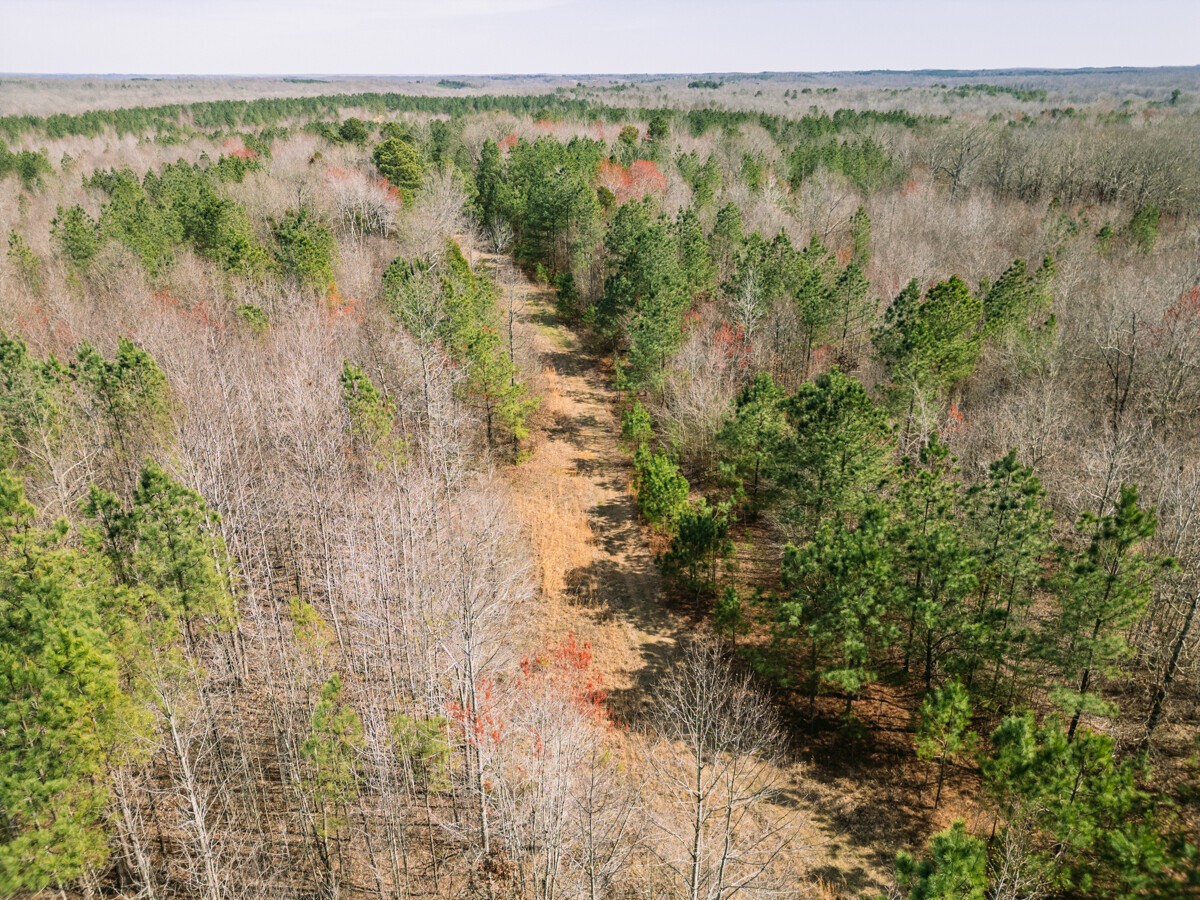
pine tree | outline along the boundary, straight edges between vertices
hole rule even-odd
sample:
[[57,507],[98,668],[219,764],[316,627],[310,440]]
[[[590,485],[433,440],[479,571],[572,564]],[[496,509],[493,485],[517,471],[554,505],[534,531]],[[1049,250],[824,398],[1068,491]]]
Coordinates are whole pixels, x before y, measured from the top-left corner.
[[649,523],[665,531],[672,531],[679,517],[687,510],[689,486],[685,477],[680,473],[677,465],[665,454],[655,454],[644,445],[635,453],[635,487],[640,511]]
[[786,403],[785,407],[792,430],[780,456],[780,481],[794,505],[788,516],[798,522],[802,530],[811,534],[826,516],[849,517],[855,514],[868,494],[875,490],[889,475],[894,447],[894,435],[885,415],[870,399],[859,381],[833,369],[802,386]]
[[65,523],[45,532],[30,527],[35,511],[25,500],[19,480],[0,469],[0,895],[32,894],[49,887],[60,890],[105,860],[108,850],[103,821],[108,792],[104,778],[105,756],[136,716],[120,687],[118,661],[110,643],[101,609],[114,588],[103,564],[67,546]]
[[305,783],[316,805],[313,826],[318,851],[325,869],[330,888],[335,895],[341,862],[341,847],[338,836],[349,815],[348,805],[359,796],[358,756],[363,750],[363,726],[357,712],[344,700],[341,679],[335,673],[322,687],[319,700],[312,714],[310,733],[299,749],[306,764]]
[[741,251],[745,236],[741,210],[737,205],[730,203],[722,207],[716,214],[710,241],[710,250],[716,265],[719,280],[723,281],[730,276],[734,263]]
[[838,360],[843,365],[851,365],[856,359],[860,338],[875,315],[877,301],[870,296],[870,285],[858,264],[852,261],[836,278],[829,296],[832,304],[832,325],[838,341]]
[[418,151],[410,142],[398,137],[389,137],[376,146],[372,153],[372,158],[383,177],[406,196],[410,195],[420,187],[424,178],[424,164]]
[[917,282],[912,280],[886,310],[883,325],[876,329],[873,339],[877,354],[889,371],[897,396],[907,403],[909,421],[918,396],[943,401],[958,383],[973,371],[980,349],[979,325],[983,310],[981,302],[972,296],[964,282],[955,275],[946,281],[934,284],[921,299]]
[[1169,561],[1144,554],[1140,547],[1155,534],[1157,523],[1154,511],[1140,506],[1136,487],[1123,484],[1114,510],[1098,519],[1088,513],[1081,517],[1076,529],[1082,534],[1091,533],[1085,550],[1071,555],[1064,548],[1062,570],[1054,583],[1058,607],[1054,616],[1045,622],[1040,638],[1043,656],[1055,667],[1060,683],[1053,695],[1071,717],[1067,735],[1073,737],[1084,713],[1107,713],[1109,708],[1096,689],[1095,678],[1112,675],[1129,652],[1125,633],[1146,607],[1153,585],[1153,578]]
[[723,475],[736,482],[740,491],[749,491],[748,507],[752,512],[758,510],[761,492],[768,494],[771,488],[763,482],[769,482],[777,464],[777,457],[787,438],[788,425],[783,405],[786,394],[775,385],[769,374],[761,373],[738,396],[732,418],[728,420],[717,435],[717,441],[721,449],[721,467]]
[[927,694],[919,710],[916,732],[916,750],[918,758],[927,761],[938,761],[937,785],[934,802],[934,810],[939,807],[947,764],[960,754],[970,749],[976,736],[968,730],[972,716],[971,697],[959,681],[951,681]]
[[70,377],[86,390],[83,414],[98,418],[106,427],[108,443],[113,451],[113,482],[124,491],[130,491],[139,466],[144,459],[158,454],[167,442],[173,428],[173,406],[169,387],[165,374],[151,355],[126,338],[120,338],[114,358],[108,360],[86,341],[80,346],[70,368]]
[[403,460],[405,445],[403,437],[397,434],[395,405],[382,394],[362,369],[344,360],[340,381],[342,388],[342,400],[348,419],[348,432],[352,453],[358,458],[368,460],[374,465],[382,466]]
[[913,655],[919,653],[923,663],[923,678],[926,690],[931,690],[939,661],[953,672],[963,668],[962,646],[969,643],[975,622],[969,601],[977,585],[978,560],[961,527],[962,491],[947,447],[932,436],[915,461],[905,460],[898,501],[903,514],[894,531],[900,577],[901,605],[906,614],[905,667],[907,672]]
[[728,558],[734,549],[729,537],[731,518],[728,504],[722,503],[710,504],[707,499],[703,498],[689,505],[676,518],[676,531],[669,548],[660,561],[666,575],[684,575],[699,593],[706,589],[715,589],[717,584],[717,568],[720,560]]
[[965,678],[969,687],[974,687],[974,678],[979,667],[990,669],[990,682],[986,689],[993,700],[997,699],[1002,677],[1011,679],[1010,694],[1014,693],[1029,647],[1025,613],[1033,603],[1049,553],[1053,523],[1052,514],[1045,504],[1045,493],[1031,467],[1020,465],[1014,450],[990,466],[988,480],[971,488],[967,495],[966,524],[979,566],[974,618],[977,622],[964,649]]
[[1030,273],[1024,260],[1017,260],[993,283],[981,290],[983,313],[983,334],[987,339],[997,340],[1019,339],[1029,343],[1038,331],[1053,324],[1050,313],[1053,302],[1051,287],[1055,271],[1053,259],[1047,256],[1035,272]]
[[935,834],[930,843],[929,855],[919,860],[902,851],[897,858],[897,880],[901,888],[906,891],[908,900],[985,900],[987,885],[987,854],[984,842],[967,833],[963,822],[955,821],[951,828]]
[[788,544],[784,556],[781,579],[788,595],[777,611],[776,639],[788,644],[806,641],[810,710],[814,707],[818,687],[823,683],[839,690],[846,696],[846,715],[851,714],[853,702],[865,686],[877,678],[875,665],[882,649],[896,636],[889,619],[894,602],[894,574],[891,550],[887,537],[888,512],[880,503],[868,501],[854,526],[833,517],[823,523],[811,541],[800,547]]
[[322,291],[330,289],[334,282],[334,265],[337,255],[337,242],[333,235],[306,206],[297,210],[289,210],[282,219],[270,222],[275,243],[274,258],[282,273],[304,286]]
[[673,226],[676,243],[679,251],[681,276],[688,296],[693,299],[711,295],[716,289],[716,272],[708,241],[705,237],[699,217],[693,208],[679,210]]
[[503,163],[499,149],[494,141],[488,140],[481,146],[480,159],[475,173],[476,207],[479,212],[481,222],[488,223],[501,220],[505,217],[502,205],[502,183],[504,172]]
[[649,413],[640,401],[635,400],[633,404],[622,414],[622,441],[635,452],[653,439],[654,435],[652,421]]
[[124,506],[116,496],[93,486],[83,511],[96,522],[100,544],[122,582],[154,591],[161,619],[184,634],[189,649],[194,647],[201,634],[212,631],[228,632],[236,625],[236,608],[231,590],[232,565],[220,536],[215,532],[216,514],[209,510],[200,495],[177,482],[151,461],[143,469],[129,506]]
[[1139,783],[1139,762],[1116,760],[1113,739],[1082,728],[1072,737],[1055,718],[1039,726],[1029,714],[1006,718],[990,737],[991,751],[980,763],[985,791],[996,801],[1006,830],[1021,832],[1013,837],[1024,844],[1021,862],[1023,881],[1050,890],[1092,896],[1171,896],[1180,887],[1170,874],[1171,862],[1161,835],[1158,811]]
[[864,207],[859,206],[850,219],[850,227],[852,243],[851,261],[862,270],[867,270],[871,259],[871,222]]

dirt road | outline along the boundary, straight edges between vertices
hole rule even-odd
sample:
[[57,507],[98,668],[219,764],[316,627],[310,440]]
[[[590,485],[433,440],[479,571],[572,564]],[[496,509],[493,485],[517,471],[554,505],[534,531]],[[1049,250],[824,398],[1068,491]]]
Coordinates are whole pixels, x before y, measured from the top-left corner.
[[519,344],[542,366],[537,390],[543,400],[529,456],[518,468],[513,479],[519,507],[538,554],[546,617],[538,626],[549,641],[569,630],[592,643],[597,663],[608,679],[614,711],[621,719],[635,715],[654,693],[649,688],[664,669],[684,624],[661,603],[660,577],[628,487],[630,455],[620,447],[615,394],[609,386],[601,361],[556,312],[553,289],[530,281],[494,254],[479,254],[478,258],[504,288],[503,307],[513,298]]

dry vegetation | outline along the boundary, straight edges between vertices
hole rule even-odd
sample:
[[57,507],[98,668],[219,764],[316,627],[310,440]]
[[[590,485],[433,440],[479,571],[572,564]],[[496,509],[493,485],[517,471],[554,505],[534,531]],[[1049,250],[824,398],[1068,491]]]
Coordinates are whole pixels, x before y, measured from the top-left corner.
[[[22,775],[0,780],[0,894],[166,898],[339,897],[899,897],[915,889],[895,861],[959,819],[984,847],[987,889],[955,881],[926,897],[1160,896],[1195,885],[1197,650],[1200,560],[1200,74],[1187,71],[461,79],[3,79],[0,130],[14,164],[0,171],[0,427],[2,575],[0,582],[0,762]],[[874,669],[858,688],[811,687],[804,642],[779,636],[790,552],[815,535],[792,501],[749,503],[744,472],[731,481],[727,426],[758,373],[794,397],[835,367],[850,374],[893,427],[892,464],[946,444],[966,495],[1010,449],[1036,473],[1063,552],[1087,548],[1077,517],[1108,514],[1127,483],[1158,520],[1136,552],[1173,558],[1119,633],[1122,648],[1092,689],[1104,703],[1075,709],[1087,732],[1112,739],[1108,760],[1143,760],[1136,782],[1156,804],[1164,862],[1132,890],[1093,844],[1066,865],[1094,865],[1095,880],[1051,884],[996,796],[972,751],[919,760],[913,740],[924,698],[961,678],[948,650],[920,675],[895,635],[871,638]],[[989,339],[954,384],[897,394],[900,379],[877,338],[889,302],[914,278],[922,290],[956,273],[980,297],[1015,260],[1053,259],[1052,295],[1034,339]],[[94,592],[36,606],[94,633],[111,696],[89,708],[90,687],[18,684],[19,653],[47,652],[20,611],[68,553],[69,583]],[[683,506],[726,509],[729,546],[687,577],[669,567],[679,525],[653,520],[645,471],[621,425],[636,399],[654,423],[644,442],[685,479]],[[860,263],[865,285],[853,325],[808,328],[796,300],[763,280],[770,253],[822,243],[834,275]],[[703,273],[660,333],[647,326],[650,292],[611,287],[653,229],[682,234],[691,214],[704,249]],[[291,108],[213,127],[185,108],[139,124],[58,128],[45,116],[209,101],[335,95],[361,95],[334,109]],[[1054,713],[1052,662],[1014,671],[1007,701],[980,700],[966,718],[983,740],[1012,712]],[[25,711],[79,696],[78,722],[25,729]],[[390,140],[412,149],[411,169],[371,154]],[[1038,586],[1028,621],[1053,618],[1052,588]],[[81,252],[65,223],[77,206],[93,248]],[[622,245],[622,217],[645,199],[646,219]],[[744,612],[731,629],[719,606],[729,591]],[[154,180],[182,159],[177,195]],[[741,221],[736,246],[722,238],[727,209]],[[176,527],[193,551],[155,542]],[[487,180],[492,152],[507,174]]]

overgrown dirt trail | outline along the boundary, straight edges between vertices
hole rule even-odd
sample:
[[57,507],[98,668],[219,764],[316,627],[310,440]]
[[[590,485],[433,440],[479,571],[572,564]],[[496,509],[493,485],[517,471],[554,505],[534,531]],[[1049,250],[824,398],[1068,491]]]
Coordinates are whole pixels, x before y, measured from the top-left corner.
[[620,447],[616,397],[605,376],[603,362],[556,313],[554,289],[531,281],[500,256],[483,252],[476,256],[504,289],[500,302],[506,314],[510,296],[514,303],[517,340],[542,367],[536,391],[542,399],[527,459],[517,467],[513,480],[520,512],[531,533],[540,568],[539,577],[548,604],[538,611],[546,617],[534,625],[550,641],[569,631],[592,643],[597,664],[606,677],[615,711],[623,719],[634,716],[653,695],[653,683],[662,674],[685,623],[662,603],[659,574],[628,488],[630,470],[628,454]]
[[[537,361],[540,370],[530,388],[541,400],[526,459],[510,471],[516,508],[531,537],[542,595],[532,627],[543,644],[554,645],[571,632],[593,646],[596,664],[604,676],[616,719],[631,724],[642,718],[656,695],[655,684],[669,666],[677,641],[697,624],[666,604],[648,536],[640,524],[629,488],[630,456],[620,445],[616,395],[607,382],[605,363],[556,312],[553,289],[530,281],[502,256],[475,251],[471,262],[482,265],[502,288],[500,303],[505,314],[512,299],[519,358]],[[889,824],[879,821],[880,798],[863,790],[863,782],[852,772],[836,778],[812,780],[804,764],[795,759],[785,766],[786,805],[795,815],[794,873],[813,888],[796,895],[826,898],[859,897],[863,891],[882,892],[894,853]]]

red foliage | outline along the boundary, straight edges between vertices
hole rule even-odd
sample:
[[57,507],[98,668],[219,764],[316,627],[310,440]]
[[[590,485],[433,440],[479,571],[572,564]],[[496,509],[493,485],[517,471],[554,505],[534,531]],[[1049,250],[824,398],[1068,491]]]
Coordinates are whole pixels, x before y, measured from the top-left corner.
[[380,177],[373,182],[376,187],[388,194],[388,196],[400,204],[403,198],[399,189],[394,186],[384,178]]
[[448,705],[448,716],[463,728],[466,741],[472,746],[478,747],[488,743],[499,746],[503,736],[504,723],[497,713],[492,681],[486,679],[479,685],[473,713],[467,706],[452,700]]
[[1165,312],[1164,319],[1171,322],[1177,322],[1189,324],[1200,323],[1200,284],[1183,292],[1175,303]]
[[235,138],[229,138],[224,141],[222,147],[223,151],[229,156],[252,161],[258,159],[258,154],[254,151],[244,146],[241,141]]
[[653,193],[661,194],[666,192],[667,185],[666,178],[659,170],[654,162],[647,160],[636,160],[627,168],[609,160],[603,160],[600,165],[597,175],[597,184],[611,191],[619,203],[639,199]]
[[558,646],[545,648],[533,657],[525,657],[521,662],[522,686],[545,685],[565,697],[590,719],[604,725],[612,724],[605,703],[607,695],[603,685],[603,676],[595,666],[591,643],[579,644],[572,632]]
[[815,375],[826,370],[833,355],[833,348],[829,345],[821,345],[814,348],[811,353],[809,377]]
[[742,326],[722,321],[713,334],[715,344],[729,364],[744,370],[749,365],[751,347],[747,340]]
[[512,149],[518,142],[518,136],[514,133],[510,133],[498,141],[498,146],[501,151],[506,151]]
[[667,186],[666,178],[660,171],[655,163],[649,160],[635,160],[629,168],[629,176],[633,190],[641,196],[651,193],[665,193]]

